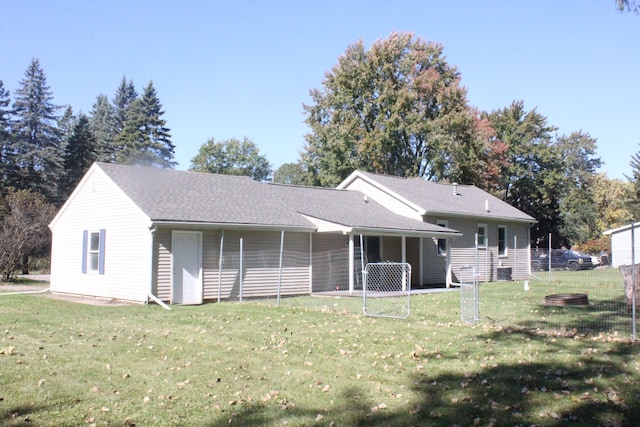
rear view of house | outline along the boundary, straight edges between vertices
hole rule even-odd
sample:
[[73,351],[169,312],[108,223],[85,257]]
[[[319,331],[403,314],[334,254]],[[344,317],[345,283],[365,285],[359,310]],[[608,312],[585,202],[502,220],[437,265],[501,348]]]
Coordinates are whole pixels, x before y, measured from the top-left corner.
[[[206,300],[214,300],[271,296],[277,292],[282,295],[304,295],[336,289],[351,292],[361,286],[358,262],[385,260],[415,263],[421,271],[429,271],[430,260],[420,250],[461,238],[462,234],[453,228],[406,214],[404,206],[390,206],[356,189],[334,189],[280,185],[253,181],[249,178],[132,166],[97,163],[91,167],[50,225],[53,237],[52,248],[51,291],[57,293],[75,294],[140,302],[155,300],[178,304],[199,304]],[[437,275],[443,284],[446,272],[439,271]],[[419,275],[421,285],[425,278]]]

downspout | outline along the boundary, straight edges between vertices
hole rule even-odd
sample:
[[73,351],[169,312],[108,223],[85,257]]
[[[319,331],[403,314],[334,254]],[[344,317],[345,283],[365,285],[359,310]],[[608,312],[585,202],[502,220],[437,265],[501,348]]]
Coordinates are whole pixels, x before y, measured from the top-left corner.
[[150,299],[162,307],[167,310],[172,310],[170,306],[165,303],[153,294],[153,282],[154,246],[154,234],[157,229],[154,225],[149,228],[149,253],[148,290],[147,295],[145,303],[149,304],[149,299]]

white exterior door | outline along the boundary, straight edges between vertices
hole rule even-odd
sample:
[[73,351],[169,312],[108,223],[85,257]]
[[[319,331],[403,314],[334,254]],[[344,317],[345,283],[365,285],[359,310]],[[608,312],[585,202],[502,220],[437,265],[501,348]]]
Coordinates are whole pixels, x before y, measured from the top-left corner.
[[179,304],[201,304],[203,300],[203,293],[201,263],[202,256],[201,243],[202,236],[200,232],[180,231],[172,231],[172,238],[173,272],[172,303]]

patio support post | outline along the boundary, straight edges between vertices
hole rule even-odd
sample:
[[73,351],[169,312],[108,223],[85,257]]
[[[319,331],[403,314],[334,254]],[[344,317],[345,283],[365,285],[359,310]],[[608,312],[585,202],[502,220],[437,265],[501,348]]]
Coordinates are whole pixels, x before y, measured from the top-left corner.
[[221,234],[220,243],[219,257],[218,264],[219,269],[218,272],[218,303],[222,302],[221,301],[221,297],[222,275],[223,256],[224,240],[224,229],[223,229]]
[[548,263],[548,280],[550,283],[552,279],[551,270],[551,264],[552,244],[551,242],[552,238],[552,233],[549,233],[548,246],[548,253],[547,257]]
[[636,277],[636,268],[635,245],[635,223],[632,222],[631,229],[631,243],[632,263],[631,267],[632,285],[632,337],[633,341],[636,341]]
[[518,262],[517,264],[518,259],[517,254],[518,254],[517,247],[517,237],[518,236],[514,235],[514,271],[513,280],[517,282],[518,276]]
[[310,296],[313,292],[313,235],[310,231],[309,236],[309,294]]
[[279,260],[278,282],[277,297],[277,305],[279,308],[280,304],[281,289],[282,277],[282,272],[283,256],[284,234],[284,230],[282,230],[281,233],[280,251]]
[[243,295],[243,254],[244,256],[243,249],[243,238],[240,238],[239,245],[240,249],[239,270],[239,300],[242,301]]
[[[401,256],[403,265],[405,262],[406,264],[406,236],[403,235],[401,238],[401,250],[402,254]],[[402,279],[402,290],[406,292],[407,285],[406,274],[403,274]]]
[[348,250],[349,254],[348,266],[349,270],[349,275],[348,273],[349,281],[349,295],[353,294],[354,290],[354,272],[355,268],[354,264],[354,238],[353,234],[349,234]]
[[424,262],[423,256],[424,258],[424,238],[420,236],[419,241],[419,284],[420,286],[424,285],[424,270],[423,266]]
[[365,287],[365,284],[366,280],[365,276],[366,270],[365,272],[364,253],[364,249],[363,236],[364,235],[360,234],[360,266],[361,280],[363,291]]

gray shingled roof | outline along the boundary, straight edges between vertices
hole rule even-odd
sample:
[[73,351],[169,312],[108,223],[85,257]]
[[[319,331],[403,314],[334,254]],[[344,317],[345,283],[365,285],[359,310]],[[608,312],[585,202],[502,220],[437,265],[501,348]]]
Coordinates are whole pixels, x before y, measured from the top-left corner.
[[285,227],[302,227],[311,230],[316,228],[304,215],[360,230],[379,229],[394,233],[405,231],[427,233],[456,232],[434,225],[396,215],[373,201],[366,202],[363,194],[356,191],[311,187],[281,185],[254,181],[246,177],[99,163],[98,165],[153,222],[186,222],[190,223]]
[[[363,172],[359,172],[425,210],[428,215],[440,214],[445,215],[458,215],[499,219],[509,219],[519,221],[535,222],[534,218],[483,190],[473,185],[457,185],[457,191],[454,195],[454,185],[427,181],[421,178],[406,178]],[[489,211],[485,210],[488,201]]]

